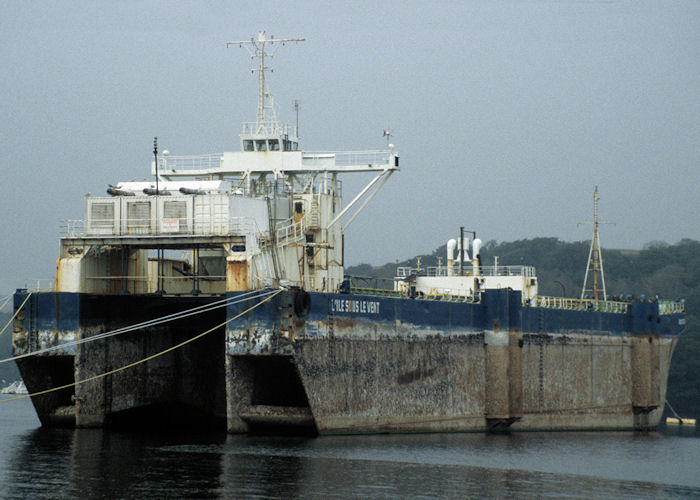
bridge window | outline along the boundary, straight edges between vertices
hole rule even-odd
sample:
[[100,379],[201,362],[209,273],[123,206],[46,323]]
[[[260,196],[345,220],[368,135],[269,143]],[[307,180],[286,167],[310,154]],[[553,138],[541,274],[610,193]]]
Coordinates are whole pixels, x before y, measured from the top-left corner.
[[267,151],[267,144],[265,140],[256,140],[256,150],[259,151]]
[[269,150],[272,151],[279,151],[279,141],[276,139],[272,139],[268,141],[269,145]]
[[254,151],[254,142],[251,140],[244,140],[243,143],[243,147],[244,151]]

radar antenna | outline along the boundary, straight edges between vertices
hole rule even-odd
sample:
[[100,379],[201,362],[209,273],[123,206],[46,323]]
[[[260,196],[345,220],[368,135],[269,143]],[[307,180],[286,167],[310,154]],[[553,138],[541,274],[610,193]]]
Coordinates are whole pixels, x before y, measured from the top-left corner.
[[[581,222],[576,225],[587,224],[593,224],[593,234],[583,286],[580,299],[584,298],[587,292],[592,293],[593,300],[599,300],[599,275],[602,288],[602,296],[603,300],[607,300],[603,266],[603,261],[599,239],[598,228],[599,224],[615,224],[611,222],[602,222],[598,221],[598,206],[599,196],[597,187],[596,185],[593,193],[594,207],[594,215],[593,222]],[[592,282],[592,288],[587,288],[588,284],[588,278],[591,273],[593,274]]]
[[272,71],[272,68],[265,66],[265,57],[274,57],[274,51],[269,48],[280,44],[284,45],[289,42],[302,42],[306,39],[276,39],[271,35],[268,37],[265,31],[259,31],[257,39],[252,36],[250,40],[234,41],[226,42],[227,47],[230,45],[239,45],[239,47],[245,47],[252,59],[256,58],[259,60],[257,69],[252,69],[251,72],[259,71],[259,82],[256,133],[261,134],[267,134],[265,110],[270,108],[271,112],[271,124],[274,130],[277,126],[277,120],[275,114],[273,100],[272,96],[266,88],[265,75],[265,71]]

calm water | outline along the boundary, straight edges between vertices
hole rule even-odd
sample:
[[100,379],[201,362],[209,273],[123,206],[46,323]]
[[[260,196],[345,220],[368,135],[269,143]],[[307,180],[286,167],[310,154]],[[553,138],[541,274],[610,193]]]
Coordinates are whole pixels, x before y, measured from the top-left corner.
[[97,430],[41,430],[29,399],[0,403],[0,498],[124,498],[149,497],[191,498],[195,497],[304,498],[422,498],[443,497],[466,498],[532,497],[541,498],[700,498],[700,438],[696,432],[675,430],[662,433],[530,433],[507,435],[461,434],[288,438],[232,436],[183,436],[104,432]]

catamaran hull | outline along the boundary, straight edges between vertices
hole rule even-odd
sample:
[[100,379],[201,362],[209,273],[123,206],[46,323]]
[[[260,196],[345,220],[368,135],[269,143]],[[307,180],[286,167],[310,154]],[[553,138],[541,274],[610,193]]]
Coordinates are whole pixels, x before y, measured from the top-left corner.
[[[445,432],[503,430],[532,430],[649,429],[657,426],[663,410],[671,356],[684,324],[683,314],[661,314],[654,302],[634,302],[626,313],[553,309],[523,306],[518,292],[504,290],[484,292],[479,303],[447,302],[379,296],[304,292],[292,288],[261,304],[263,299],[236,303],[242,292],[227,293],[230,304],[226,308],[76,346],[70,342],[219,300],[224,297],[123,296],[45,292],[31,295],[15,320],[13,340],[15,356],[54,346],[59,349],[17,361],[30,394],[68,384],[66,389],[31,398],[43,424],[85,427],[156,424],[195,425],[241,432],[271,429],[321,433]],[[173,352],[103,377],[107,372],[136,363],[228,320],[227,326]],[[14,307],[19,308],[28,294],[16,294]],[[260,306],[234,319],[257,302]]]
[[[143,427],[192,426],[195,421],[198,426],[222,429],[226,418],[223,345],[225,333],[221,327],[204,338],[144,363],[139,362],[224,321],[225,313],[221,308],[208,312],[78,345],[73,342],[214,302],[222,297],[166,297],[154,295],[110,295],[56,292],[33,293],[26,302],[27,292],[15,293],[15,308],[24,303],[15,320],[13,336],[13,354],[21,356],[49,348],[53,350],[16,360],[18,367],[30,394],[64,386],[66,388],[31,397],[41,425],[77,427]],[[135,366],[122,370],[118,370],[131,364]]]
[[244,323],[229,325],[227,332],[228,431],[245,432],[277,423],[280,428],[294,426],[290,414],[320,434],[353,433],[484,431],[491,430],[635,430],[656,428],[662,415],[671,356],[683,324],[681,315],[659,315],[656,303],[638,302],[628,314],[553,310],[521,306],[519,293],[505,290],[485,293],[480,303],[452,303],[370,296],[311,293],[309,311],[300,310],[294,293],[249,313]]

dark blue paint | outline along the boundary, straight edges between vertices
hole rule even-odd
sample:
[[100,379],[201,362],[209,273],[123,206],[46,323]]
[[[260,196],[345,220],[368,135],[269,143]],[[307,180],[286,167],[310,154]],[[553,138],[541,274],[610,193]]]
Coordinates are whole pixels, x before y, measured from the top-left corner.
[[[76,334],[80,327],[104,327],[108,324],[115,328],[160,317],[207,303],[219,300],[219,297],[206,296],[196,297],[163,297],[151,295],[110,295],[63,292],[34,292],[25,305],[24,330],[32,332],[48,330]],[[29,293],[20,289],[14,296],[14,306],[15,310],[23,303]],[[272,315],[273,308],[266,313]]]
[[[34,292],[25,305],[25,318],[23,323],[25,330],[32,331],[49,330],[63,332],[76,332],[80,323],[81,299],[82,294],[66,292]],[[28,292],[21,290],[14,294],[14,308],[18,308],[26,299]]]
[[[685,314],[659,315],[657,302],[632,302],[628,313],[624,314],[589,311],[576,311],[523,306],[520,292],[508,290],[488,290],[483,292],[479,303],[446,302],[404,298],[310,292],[311,308],[306,318],[310,321],[327,321],[330,314],[339,318],[345,317],[370,324],[381,323],[390,331],[397,322],[413,327],[447,333],[454,330],[522,329],[523,333],[572,333],[579,332],[614,335],[637,334],[656,334],[664,336],[679,336],[685,328],[679,322]],[[32,294],[25,306],[24,328],[28,331],[47,330],[74,332],[82,325],[102,322],[104,318],[90,317],[90,300],[99,299],[104,300],[106,296],[64,292],[40,292]],[[290,294],[283,293],[250,312],[244,321],[262,326],[278,323],[282,311],[292,312]],[[378,304],[378,313],[345,311],[330,311],[334,300],[352,300]],[[250,307],[251,302],[228,305],[227,317],[231,318]],[[27,291],[18,291],[14,296],[14,307],[18,308],[27,296]],[[234,322],[229,328],[241,328],[241,322]],[[105,314],[102,307],[93,312],[100,315]],[[238,296],[241,292],[229,292],[228,297]],[[116,301],[123,300],[119,297],[112,298]]]
[[[486,290],[481,295],[481,301],[477,303],[449,302],[378,296],[311,292],[311,308],[306,318],[310,322],[327,321],[330,315],[339,318],[351,318],[355,321],[370,324],[383,324],[387,331],[393,330],[397,322],[417,328],[434,330],[445,333],[455,330],[471,330],[476,332],[495,329],[520,329],[525,333],[581,333],[615,335],[642,334],[656,334],[664,336],[679,336],[685,328],[678,322],[685,316],[681,314],[659,315],[657,302],[633,302],[626,314],[595,311],[580,311],[523,306],[520,292],[509,290]],[[291,300],[281,293],[271,302],[247,314],[248,322],[266,328],[278,322],[280,307]],[[378,314],[333,308],[334,300],[375,302],[379,304]],[[229,307],[229,318],[250,306],[245,304],[238,304]],[[231,324],[229,329],[239,329],[240,325]],[[233,296],[239,293],[228,293]]]

